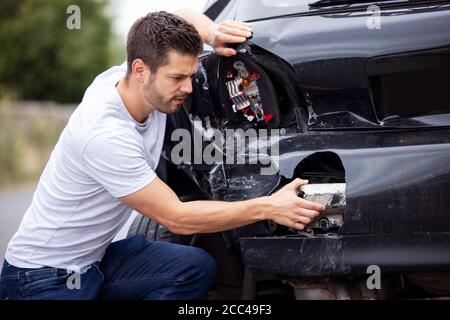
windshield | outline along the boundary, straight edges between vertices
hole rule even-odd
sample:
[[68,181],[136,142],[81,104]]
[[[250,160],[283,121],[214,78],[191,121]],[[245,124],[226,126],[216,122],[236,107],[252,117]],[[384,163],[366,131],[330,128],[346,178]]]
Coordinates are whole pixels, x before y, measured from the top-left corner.
[[323,7],[329,7],[347,5],[364,5],[372,2],[375,3],[408,3],[421,2],[424,0],[238,0],[239,6],[236,17],[236,19],[244,21],[264,19],[266,18],[301,13],[315,11]]
[[[362,3],[375,2],[375,0],[314,0],[316,1],[311,1],[308,6],[315,7],[330,6],[344,4],[357,4]],[[376,0],[376,2],[389,1],[405,1],[403,2],[410,1],[417,1],[415,0]]]
[[304,12],[309,10],[309,3],[314,0],[241,0],[240,3],[237,15],[237,20],[248,20],[261,19],[274,16],[283,15],[294,13]]

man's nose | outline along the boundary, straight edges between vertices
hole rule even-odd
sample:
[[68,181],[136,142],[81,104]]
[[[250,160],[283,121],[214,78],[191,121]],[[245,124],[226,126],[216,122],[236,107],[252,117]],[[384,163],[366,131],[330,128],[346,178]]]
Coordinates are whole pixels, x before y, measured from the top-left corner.
[[187,78],[183,83],[180,89],[184,93],[190,94],[192,91],[192,80],[191,78]]

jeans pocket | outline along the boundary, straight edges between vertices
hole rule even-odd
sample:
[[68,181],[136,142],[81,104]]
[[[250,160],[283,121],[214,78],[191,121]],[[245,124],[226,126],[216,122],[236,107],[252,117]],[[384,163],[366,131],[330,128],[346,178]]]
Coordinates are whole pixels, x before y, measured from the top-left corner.
[[94,267],[101,277],[102,283],[105,279],[105,278],[104,274],[101,269],[100,267],[100,263],[99,262],[95,262],[97,263],[92,264],[92,267]]
[[9,296],[14,296],[14,292],[17,292],[18,286],[18,276],[10,275],[9,276],[5,276],[1,277],[0,282],[0,300],[5,300],[9,299]]
[[70,273],[62,272],[58,269],[54,268],[44,267],[36,270],[20,272],[19,276],[20,286],[21,293],[25,296],[34,294],[48,290],[53,290],[57,289],[61,290],[67,289],[67,280],[70,276]]

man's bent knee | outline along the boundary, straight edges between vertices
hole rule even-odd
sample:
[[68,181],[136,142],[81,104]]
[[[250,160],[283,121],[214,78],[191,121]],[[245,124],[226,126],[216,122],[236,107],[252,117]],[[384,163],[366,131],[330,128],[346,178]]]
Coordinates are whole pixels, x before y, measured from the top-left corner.
[[202,249],[193,247],[198,252],[194,255],[196,255],[193,260],[193,267],[196,267],[200,269],[203,274],[204,279],[212,284],[215,278],[217,271],[217,264],[214,258],[210,256],[207,252]]
[[178,285],[191,291],[191,295],[188,299],[203,299],[213,284],[217,273],[217,265],[215,260],[204,250],[196,247],[190,247],[186,252],[186,260],[181,263],[186,263],[186,272],[180,276]]

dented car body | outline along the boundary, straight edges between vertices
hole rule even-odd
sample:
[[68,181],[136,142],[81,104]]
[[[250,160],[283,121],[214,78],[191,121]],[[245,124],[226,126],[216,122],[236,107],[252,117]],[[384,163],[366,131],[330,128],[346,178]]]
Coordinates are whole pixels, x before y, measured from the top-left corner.
[[[198,73],[193,81],[194,91],[188,105],[180,112],[169,116],[163,154],[167,168],[161,174],[178,194],[185,195],[196,192],[206,199],[233,201],[269,195],[296,177],[309,179],[310,184],[345,184],[345,208],[337,219],[318,223],[303,231],[295,231],[268,221],[221,233],[228,247],[238,246],[244,269],[256,280],[273,279],[309,281],[367,274],[367,267],[377,265],[383,274],[450,272],[450,89],[450,1],[378,1],[375,10],[371,1],[289,1],[284,7],[276,0],[247,1],[212,1],[206,13],[217,20],[234,19],[252,22],[254,37],[237,48],[238,54],[227,59],[210,52],[201,57]],[[194,146],[190,160],[173,163],[173,150],[180,141],[172,135],[179,128],[201,137],[202,149],[212,144],[216,154],[230,155],[234,161],[239,155],[256,160],[252,163],[223,160],[209,164],[195,160]],[[263,157],[259,146],[251,148],[255,140],[240,136],[225,137],[228,129],[257,130],[265,129]],[[194,185],[189,187],[177,177],[182,170]],[[223,139],[213,139],[213,132],[223,133]],[[378,25],[370,19],[379,17]],[[373,15],[376,8],[380,10],[379,15]]]

